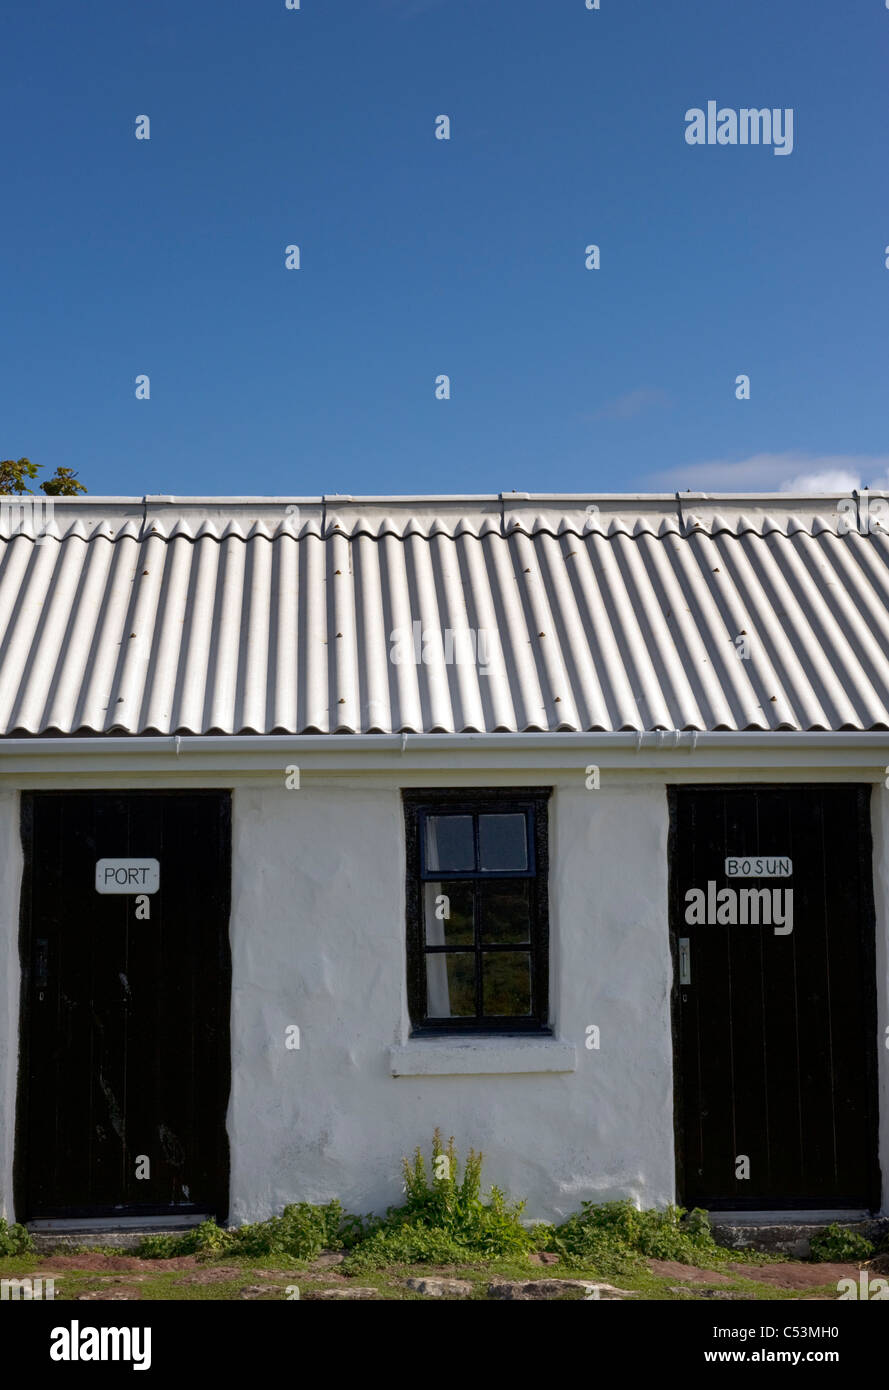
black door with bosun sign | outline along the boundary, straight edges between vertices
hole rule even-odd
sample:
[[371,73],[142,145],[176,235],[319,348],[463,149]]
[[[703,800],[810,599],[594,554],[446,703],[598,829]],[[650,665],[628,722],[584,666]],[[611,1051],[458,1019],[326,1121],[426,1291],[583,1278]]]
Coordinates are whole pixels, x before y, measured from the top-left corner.
[[869,787],[868,786],[670,787],[670,853],[677,1184],[681,1205],[715,1210],[876,1209],[879,1204],[876,1089],[877,1031]]
[[231,802],[229,792],[25,793],[21,801],[24,866],[21,919],[22,1009],[16,1157],[16,1209],[20,1219],[213,1213],[223,1221],[228,1207],[228,1153],[225,1118],[230,1082],[230,963],[229,934]]

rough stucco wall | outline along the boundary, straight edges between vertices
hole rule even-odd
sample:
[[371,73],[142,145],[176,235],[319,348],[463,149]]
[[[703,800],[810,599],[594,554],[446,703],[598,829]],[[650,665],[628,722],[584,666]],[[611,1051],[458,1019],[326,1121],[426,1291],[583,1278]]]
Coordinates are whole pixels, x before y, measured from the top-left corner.
[[[581,1200],[631,1195],[647,1206],[672,1199],[674,1178],[669,1001],[670,966],[666,917],[667,800],[662,783],[587,792],[581,774],[552,797],[550,830],[551,992],[556,1035],[577,1044],[576,1073],[391,1077],[388,1048],[406,1039],[403,824],[399,789],[315,784],[309,791],[237,789],[234,797],[232,1087],[228,1118],[232,1161],[232,1222],[263,1218],[289,1201],[339,1198],[353,1211],[381,1210],[400,1197],[400,1156],[428,1143],[436,1125],[456,1137],[460,1153],[473,1146],[487,1154],[483,1178],[527,1199],[526,1216],[552,1219],[576,1209]],[[283,1047],[288,1023],[301,1028],[299,1051]],[[599,1051],[583,1046],[588,1023],[602,1030]]]
[[0,791],[0,1216],[11,1220],[14,1214],[12,1189],[18,1050],[20,976],[18,942],[22,863],[22,854],[19,827],[19,797],[17,791]]

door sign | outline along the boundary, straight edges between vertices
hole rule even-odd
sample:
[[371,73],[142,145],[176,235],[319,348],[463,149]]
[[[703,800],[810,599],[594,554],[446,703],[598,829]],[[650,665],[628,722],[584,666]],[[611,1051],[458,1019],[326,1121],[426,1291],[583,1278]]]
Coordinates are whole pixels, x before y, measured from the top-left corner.
[[791,877],[793,872],[792,861],[789,856],[775,855],[735,856],[725,859],[725,873],[727,877],[780,877]]
[[97,861],[95,875],[95,888],[101,894],[153,894],[159,890],[159,860],[152,858],[107,858]]

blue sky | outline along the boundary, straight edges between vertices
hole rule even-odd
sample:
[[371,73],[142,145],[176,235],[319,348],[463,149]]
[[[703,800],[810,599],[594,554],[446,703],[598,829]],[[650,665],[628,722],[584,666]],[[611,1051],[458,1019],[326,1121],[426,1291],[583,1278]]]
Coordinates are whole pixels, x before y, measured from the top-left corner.
[[[297,12],[280,0],[5,0],[0,17],[3,208],[0,224],[0,455],[75,468],[92,494],[377,494],[521,491],[775,490],[797,478],[833,481],[837,472],[874,484],[889,472],[886,401],[889,192],[886,157],[889,11],[882,0],[606,0],[593,12],[580,0],[303,0]],[[783,157],[767,146],[689,146],[684,113],[707,104],[794,110],[794,151]],[[435,117],[450,116],[451,140],[435,140]],[[601,269],[585,269],[586,245],[600,245]],[[284,268],[288,244],[300,245],[300,270]],[[738,374],[750,375],[750,400],[735,399]],[[135,139],[137,116],[150,116],[150,141]],[[451,399],[434,398],[438,375],[450,376]],[[138,375],[150,376],[150,400],[135,398]]]

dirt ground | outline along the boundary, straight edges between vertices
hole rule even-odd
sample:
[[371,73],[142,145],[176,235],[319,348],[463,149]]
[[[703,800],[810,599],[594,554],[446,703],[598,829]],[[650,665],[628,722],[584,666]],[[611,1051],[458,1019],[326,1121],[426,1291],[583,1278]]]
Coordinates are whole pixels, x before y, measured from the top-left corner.
[[777,1265],[758,1265],[732,1264],[732,1274],[687,1265],[673,1261],[650,1260],[646,1261],[652,1273],[684,1282],[715,1284],[729,1284],[739,1276],[787,1290],[801,1290],[824,1285],[834,1285],[844,1278],[859,1279],[859,1265],[850,1263],[826,1263],[788,1262]]

